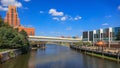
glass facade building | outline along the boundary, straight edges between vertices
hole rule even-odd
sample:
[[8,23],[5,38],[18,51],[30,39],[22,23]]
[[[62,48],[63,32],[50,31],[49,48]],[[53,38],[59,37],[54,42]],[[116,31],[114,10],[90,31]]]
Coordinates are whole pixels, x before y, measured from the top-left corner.
[[89,31],[85,31],[84,33],[83,31],[83,35],[82,38],[83,36],[83,41],[90,41],[88,40],[89,36],[88,33],[89,35]]
[[89,31],[89,41],[93,41],[93,31]]
[[83,32],[83,41],[87,41],[94,42],[100,41],[100,40],[108,42],[113,41],[120,41],[119,36],[120,38],[120,27],[114,27],[112,28],[108,28],[102,29],[91,31],[87,31]]

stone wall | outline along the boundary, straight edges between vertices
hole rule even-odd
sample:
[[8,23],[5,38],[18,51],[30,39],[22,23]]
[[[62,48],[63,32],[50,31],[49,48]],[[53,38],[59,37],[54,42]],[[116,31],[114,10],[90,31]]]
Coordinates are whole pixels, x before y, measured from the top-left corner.
[[20,49],[15,49],[13,50],[6,51],[4,52],[0,52],[0,62],[2,63],[6,61],[19,55],[23,53],[22,52]]

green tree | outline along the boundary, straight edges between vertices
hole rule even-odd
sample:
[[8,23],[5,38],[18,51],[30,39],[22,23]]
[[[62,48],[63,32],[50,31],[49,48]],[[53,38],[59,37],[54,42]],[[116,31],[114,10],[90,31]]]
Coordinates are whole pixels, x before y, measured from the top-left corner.
[[18,33],[18,29],[15,29],[7,24],[6,22],[5,24],[0,16],[0,48],[7,48],[12,49],[10,48],[14,49],[12,48],[18,48],[23,49],[21,50],[25,53],[28,51],[29,47],[29,43],[27,33],[23,30],[19,32]]
[[20,33],[21,34],[25,36],[26,38],[28,36],[26,32],[27,31],[21,30]]
[[84,42],[83,45],[86,46],[91,46],[93,45],[89,42]]
[[81,41],[77,42],[73,44],[77,46],[82,46],[83,44],[83,42]]
[[0,28],[3,24],[3,21],[1,15],[0,18]]

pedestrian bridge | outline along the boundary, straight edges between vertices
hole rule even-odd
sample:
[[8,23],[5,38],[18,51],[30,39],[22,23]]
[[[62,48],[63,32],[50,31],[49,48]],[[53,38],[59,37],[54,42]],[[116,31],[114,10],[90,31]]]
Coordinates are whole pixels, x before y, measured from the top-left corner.
[[78,38],[74,39],[75,38],[64,38],[56,37],[52,37],[40,36],[29,36],[28,40],[29,38],[29,41],[44,42],[78,42],[82,39]]

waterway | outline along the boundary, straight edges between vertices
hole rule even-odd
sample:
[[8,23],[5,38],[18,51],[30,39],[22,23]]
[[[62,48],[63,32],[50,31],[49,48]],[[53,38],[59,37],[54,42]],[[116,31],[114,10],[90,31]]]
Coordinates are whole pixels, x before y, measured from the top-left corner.
[[28,54],[21,55],[15,58],[11,59],[6,62],[2,64],[0,64],[0,68],[120,68],[120,64],[114,61],[103,59],[87,55],[76,51],[69,48],[69,47],[57,45],[51,44],[47,44],[46,46],[48,47],[45,49],[40,49],[34,50],[32,51]]

